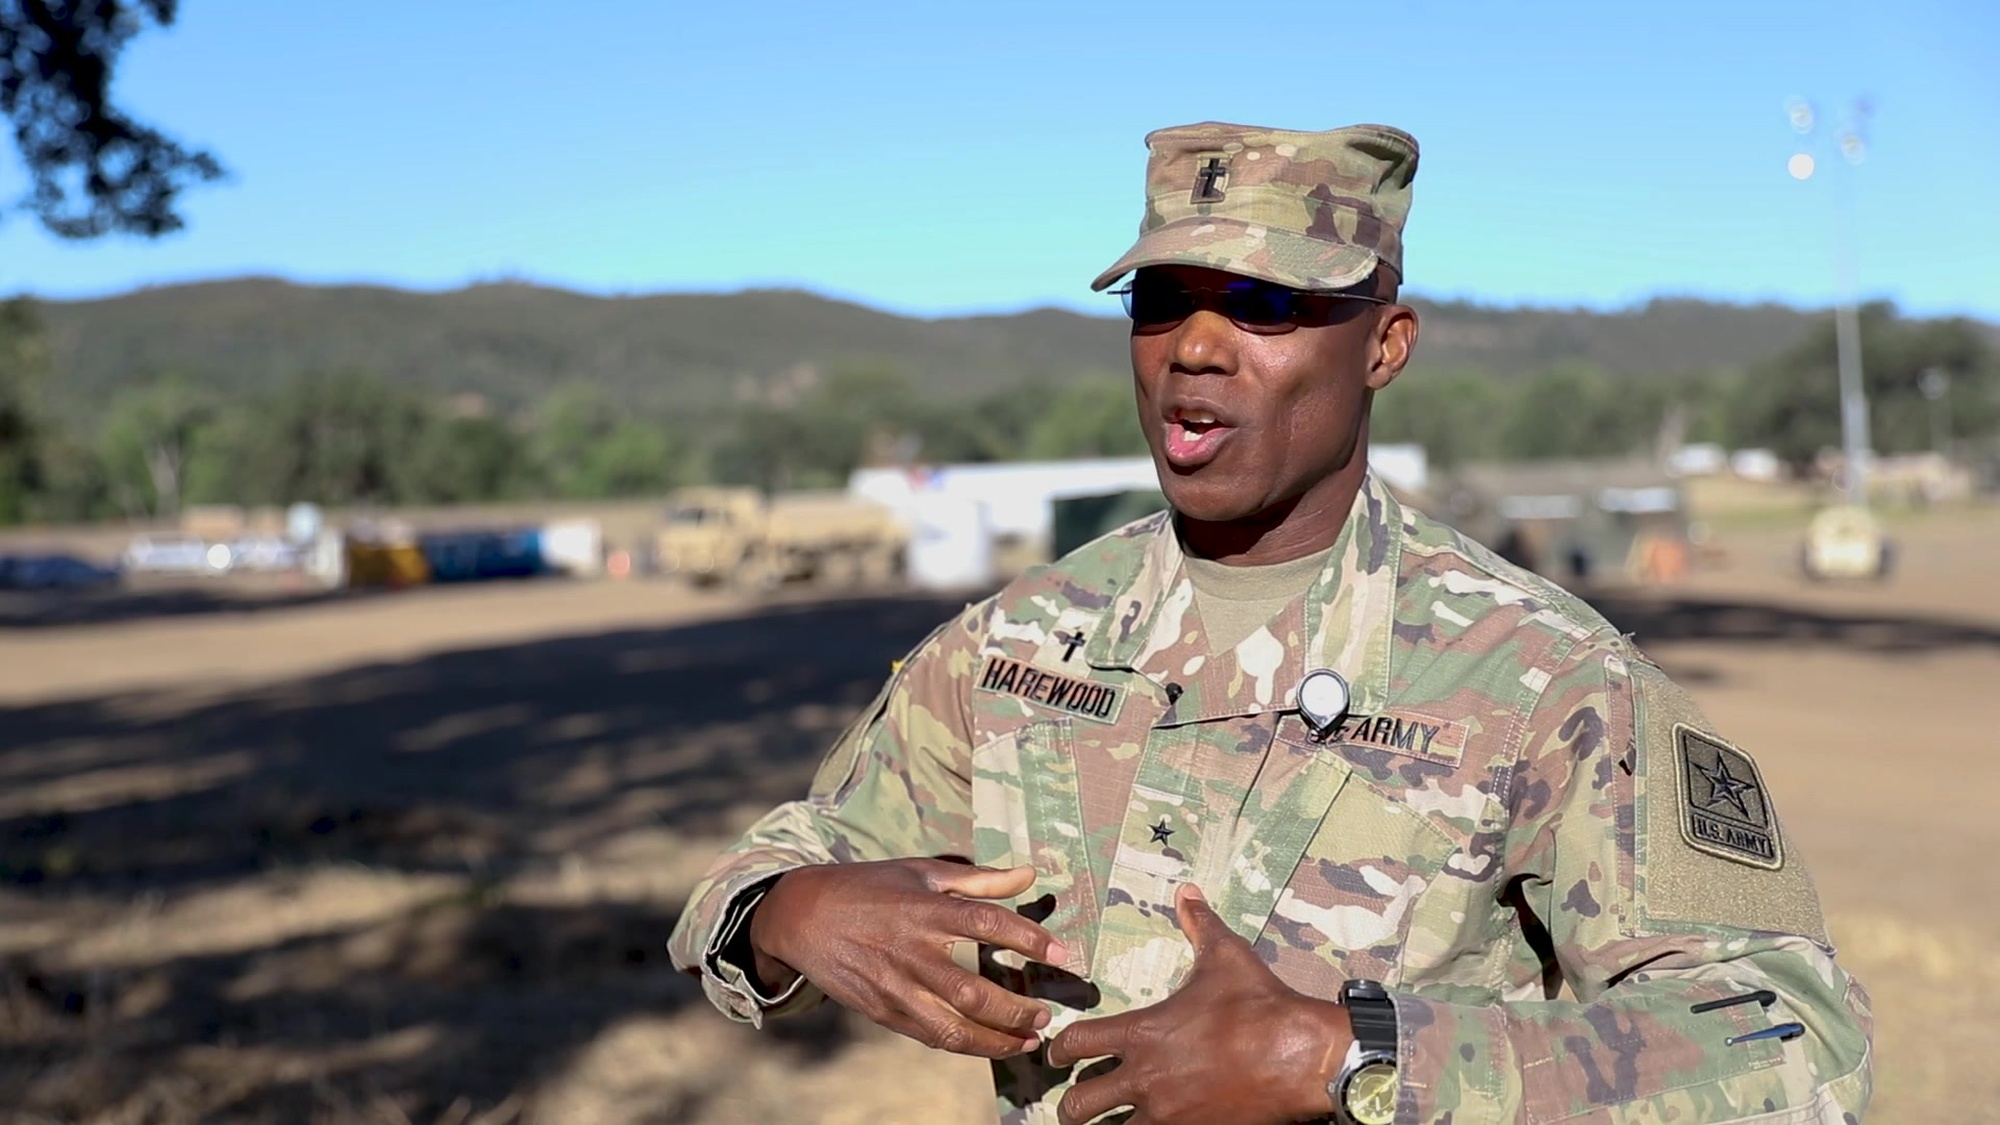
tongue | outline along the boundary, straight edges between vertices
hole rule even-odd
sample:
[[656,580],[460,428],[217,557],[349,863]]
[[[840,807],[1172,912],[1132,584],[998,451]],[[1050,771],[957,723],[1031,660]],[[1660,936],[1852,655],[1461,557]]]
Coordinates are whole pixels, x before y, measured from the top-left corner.
[[1204,422],[1199,423],[1181,421],[1170,425],[1167,430],[1167,452],[1172,459],[1179,461],[1198,459],[1209,453],[1230,432],[1230,427],[1217,423]]

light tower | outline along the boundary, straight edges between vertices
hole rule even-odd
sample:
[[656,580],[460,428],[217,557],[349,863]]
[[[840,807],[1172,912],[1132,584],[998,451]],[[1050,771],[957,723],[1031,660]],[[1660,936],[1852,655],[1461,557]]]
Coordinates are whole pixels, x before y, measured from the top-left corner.
[[[1834,197],[1837,365],[1840,390],[1843,461],[1842,487],[1848,502],[1865,506],[1867,498],[1864,464],[1870,450],[1869,419],[1863,379],[1853,243],[1853,188],[1851,171],[1830,187]],[[1819,115],[1812,103],[1794,97],[1787,106],[1792,128],[1801,138],[1801,148],[1788,160],[1788,172],[1799,181],[1812,179],[1819,165],[1812,152],[1823,136],[1829,136],[1840,159],[1851,168],[1860,165],[1866,156],[1866,125],[1873,108],[1865,98],[1854,102],[1847,120],[1827,134],[1819,132]]]

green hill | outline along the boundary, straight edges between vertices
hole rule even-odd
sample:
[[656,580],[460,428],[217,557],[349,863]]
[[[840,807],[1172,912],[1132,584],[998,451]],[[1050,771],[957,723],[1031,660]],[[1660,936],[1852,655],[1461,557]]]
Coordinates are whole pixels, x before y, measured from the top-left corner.
[[261,278],[141,290],[102,300],[46,303],[43,308],[63,396],[73,402],[96,401],[124,382],[157,371],[180,370],[231,390],[252,390],[303,372],[355,367],[440,392],[481,392],[506,405],[527,402],[567,379],[597,382],[639,403],[711,403],[735,399],[798,377],[802,367],[823,370],[845,364],[886,363],[948,394],[1004,385],[1034,374],[1122,369],[1123,339],[1118,323],[1049,309],[1012,316],[919,320],[797,292],[755,291],[733,294],[603,298],[523,285],[485,285],[436,294],[367,287],[309,287]]
[[[229,391],[252,391],[303,372],[355,367],[438,392],[478,392],[507,407],[530,401],[567,379],[599,382],[635,404],[694,407],[745,398],[845,364],[884,364],[945,395],[991,390],[1030,377],[1125,371],[1125,331],[1120,320],[1046,309],[1005,316],[912,319],[796,291],[750,291],[731,294],[599,297],[521,284],[488,284],[437,294],[358,286],[320,287],[250,278],[140,290],[107,299],[47,302],[59,399],[84,410],[127,381],[178,370]],[[1672,298],[1617,312],[1498,308],[1417,299],[1424,323],[1416,370],[1467,369],[1510,375],[1575,361],[1620,374],[1665,373],[1739,367],[1790,348],[1824,315],[1775,305],[1735,306]]]

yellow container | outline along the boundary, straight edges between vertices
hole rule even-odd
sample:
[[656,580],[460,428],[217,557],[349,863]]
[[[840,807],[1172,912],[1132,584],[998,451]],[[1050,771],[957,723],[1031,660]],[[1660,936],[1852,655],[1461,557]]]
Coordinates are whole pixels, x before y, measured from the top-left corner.
[[426,584],[431,581],[431,568],[420,550],[415,544],[395,545],[381,545],[350,542],[347,547],[348,586],[371,587],[377,586],[395,588]]

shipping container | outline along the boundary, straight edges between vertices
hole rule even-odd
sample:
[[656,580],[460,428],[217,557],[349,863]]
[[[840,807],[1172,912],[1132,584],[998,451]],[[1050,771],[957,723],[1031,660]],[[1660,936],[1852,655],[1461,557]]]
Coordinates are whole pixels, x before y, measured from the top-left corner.
[[419,536],[417,546],[428,566],[433,582],[445,583],[528,577],[550,573],[543,556],[541,529],[513,529],[430,533]]

